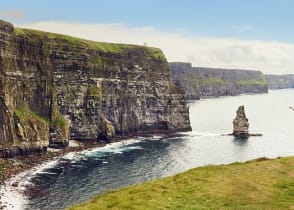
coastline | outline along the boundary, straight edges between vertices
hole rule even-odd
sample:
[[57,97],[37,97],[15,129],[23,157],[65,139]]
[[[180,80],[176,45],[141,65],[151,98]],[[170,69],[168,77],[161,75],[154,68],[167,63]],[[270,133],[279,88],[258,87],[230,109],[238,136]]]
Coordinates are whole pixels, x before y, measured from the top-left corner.
[[[51,149],[51,148],[47,151],[36,154],[32,154],[27,156],[21,156],[9,159],[0,158],[0,167],[1,171],[0,176],[0,191],[2,187],[5,189],[10,187],[17,189],[19,182],[9,182],[10,179],[19,175],[24,172],[28,171],[45,163],[52,161],[56,158],[61,157],[71,152],[77,152],[91,149],[95,148],[104,147],[107,143],[100,143],[96,141],[88,141],[86,142],[78,142],[78,144],[73,146],[69,146],[65,148],[59,149]],[[0,210],[9,208],[15,208],[4,199],[4,201],[0,200]],[[1,192],[0,197],[4,196],[3,192]]]
[[[14,191],[17,193],[18,189],[22,188],[21,183],[19,178],[28,172],[36,168],[36,170],[44,164],[47,164],[51,162],[72,152],[90,151],[95,149],[102,148],[110,144],[115,143],[121,142],[142,137],[147,137],[159,136],[163,138],[166,137],[172,137],[181,136],[184,134],[178,133],[181,131],[175,132],[164,132],[156,131],[158,132],[146,133],[139,133],[122,136],[117,136],[110,142],[100,142],[92,140],[84,141],[71,140],[69,146],[65,148],[59,149],[53,149],[49,148],[46,152],[39,153],[26,156],[22,156],[9,159],[0,158],[0,198],[3,197],[0,201],[0,209],[21,209],[22,202],[20,198],[15,199]],[[11,193],[5,193],[6,189],[10,189]],[[22,196],[20,193],[17,197]],[[24,196],[27,194],[25,192]],[[16,205],[13,203],[16,202]]]
[[37,165],[38,165],[51,160],[57,157],[63,156],[64,155],[70,152],[76,152],[89,149],[98,147],[102,147],[106,145],[105,143],[93,142],[90,145],[89,141],[86,145],[84,141],[80,146],[71,146],[64,148],[51,150],[50,148],[48,151],[30,155],[26,156],[21,156],[9,159],[6,159],[0,158],[0,164],[4,166],[3,171],[1,183],[5,185],[5,181],[13,176],[30,169]]
[[119,189],[115,189],[105,193],[96,196],[84,202],[69,207],[68,210],[99,209],[109,209],[109,206],[119,209],[142,209],[142,203],[145,209],[245,209],[293,209],[293,194],[294,190],[292,177],[294,172],[293,168],[294,156],[289,157],[278,157],[271,159],[263,157],[243,162],[236,162],[228,164],[212,165],[197,167],[175,175]]

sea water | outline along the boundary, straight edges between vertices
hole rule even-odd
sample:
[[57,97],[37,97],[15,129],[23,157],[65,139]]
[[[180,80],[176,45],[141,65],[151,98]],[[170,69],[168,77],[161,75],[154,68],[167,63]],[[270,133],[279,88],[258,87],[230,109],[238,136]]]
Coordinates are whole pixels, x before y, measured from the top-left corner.
[[[73,152],[25,172],[8,181],[4,199],[13,203],[12,209],[62,209],[91,198],[96,195],[110,190],[176,174],[195,167],[211,164],[224,164],[238,161],[242,162],[261,157],[274,158],[280,156],[289,156],[294,155],[294,111],[289,107],[294,106],[294,89],[271,91],[267,94],[255,95],[247,95],[209,99],[197,101],[189,101],[191,125],[194,131],[185,133],[180,136],[167,138],[160,136],[156,136],[148,138],[143,137],[110,144],[104,147],[80,152]],[[239,105],[244,105],[250,126],[250,132],[264,134],[260,137],[251,137],[246,140],[235,139],[231,136],[222,136],[232,132],[232,121]],[[8,185],[16,181],[19,182],[19,186],[15,188]]]

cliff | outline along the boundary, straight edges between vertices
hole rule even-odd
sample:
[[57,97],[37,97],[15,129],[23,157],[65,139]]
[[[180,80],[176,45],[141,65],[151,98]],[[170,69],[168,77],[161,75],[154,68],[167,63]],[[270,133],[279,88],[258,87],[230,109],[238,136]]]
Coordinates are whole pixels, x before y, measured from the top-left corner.
[[261,71],[244,70],[226,69],[209,68],[193,67],[191,63],[171,62],[169,64],[173,80],[178,86],[183,88],[186,92],[187,99],[198,99],[201,97],[212,97],[233,95],[237,95],[247,93],[264,93],[268,92],[268,87],[263,75]]
[[265,75],[265,77],[268,83],[269,87],[269,89],[281,89],[290,88],[294,88],[294,76],[293,74],[289,74],[287,75]]
[[164,55],[159,49],[140,46],[94,42],[68,36],[32,30],[15,28],[9,23],[0,21],[0,134],[0,141],[2,156],[9,156],[9,153],[43,149],[49,145],[66,145],[69,139],[98,139],[110,141],[114,135],[123,135],[131,133],[162,131],[177,131],[190,130],[189,115],[183,91],[174,86],[171,80],[168,64]]

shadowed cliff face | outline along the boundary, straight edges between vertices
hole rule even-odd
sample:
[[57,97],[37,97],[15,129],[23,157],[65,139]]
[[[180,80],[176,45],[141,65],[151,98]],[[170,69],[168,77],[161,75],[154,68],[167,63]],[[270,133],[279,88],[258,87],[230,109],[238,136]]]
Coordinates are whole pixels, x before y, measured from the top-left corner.
[[294,88],[294,75],[292,74],[288,74],[290,75],[265,75],[265,77],[268,83],[269,87],[269,89],[281,89],[290,88]]
[[0,91],[1,95],[0,102],[0,126],[0,141],[1,145],[17,146],[30,145],[35,142],[42,146],[47,146],[49,142],[53,144],[62,144],[67,142],[69,137],[76,139],[95,139],[99,137],[103,140],[111,140],[114,134],[125,134],[133,132],[172,131],[190,130],[189,115],[185,100],[184,93],[172,84],[168,64],[163,54],[159,49],[128,45],[93,42],[68,36],[23,29],[14,29],[11,24],[1,21],[0,26]]
[[214,97],[221,96],[236,95],[246,93],[266,93],[268,90],[267,82],[265,81],[264,76],[261,71],[241,70],[226,69],[206,68],[194,67],[189,63],[171,62],[173,63],[169,63],[173,80],[178,86],[184,88],[188,99],[198,99],[202,97]]

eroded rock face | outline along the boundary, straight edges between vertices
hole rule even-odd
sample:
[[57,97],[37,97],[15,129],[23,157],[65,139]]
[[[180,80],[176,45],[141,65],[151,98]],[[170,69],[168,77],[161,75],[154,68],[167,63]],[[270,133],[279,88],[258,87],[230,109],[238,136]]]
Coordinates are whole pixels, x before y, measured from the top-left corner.
[[248,120],[246,116],[244,106],[240,106],[237,111],[237,115],[235,119],[233,121],[233,126],[234,130],[233,131],[233,135],[236,137],[243,137],[245,138],[249,136],[249,130],[248,132],[249,125]]
[[293,74],[290,74],[286,75],[265,75],[265,77],[268,83],[269,87],[269,89],[279,89],[294,88],[294,76]]
[[99,139],[103,139],[107,141],[111,141],[115,135],[115,128],[110,121],[108,121],[105,117],[101,115],[100,117],[100,121],[98,131],[98,137]]
[[178,86],[184,88],[186,95],[187,99],[197,99],[205,97],[211,97],[226,96],[237,95],[247,93],[268,93],[268,86],[264,76],[261,71],[249,70],[227,69],[214,68],[192,67],[192,63],[171,62],[169,64],[173,80]]
[[135,132],[174,131],[181,131],[190,130],[189,113],[185,100],[184,92],[172,84],[168,64],[163,54],[159,49],[140,46],[92,42],[62,35],[52,34],[32,30],[16,29],[10,24],[0,20],[0,138],[1,147],[21,146],[24,141],[28,144],[32,143],[46,147],[51,143],[66,142],[69,138],[76,139],[95,139],[110,140],[114,134],[122,135]]

